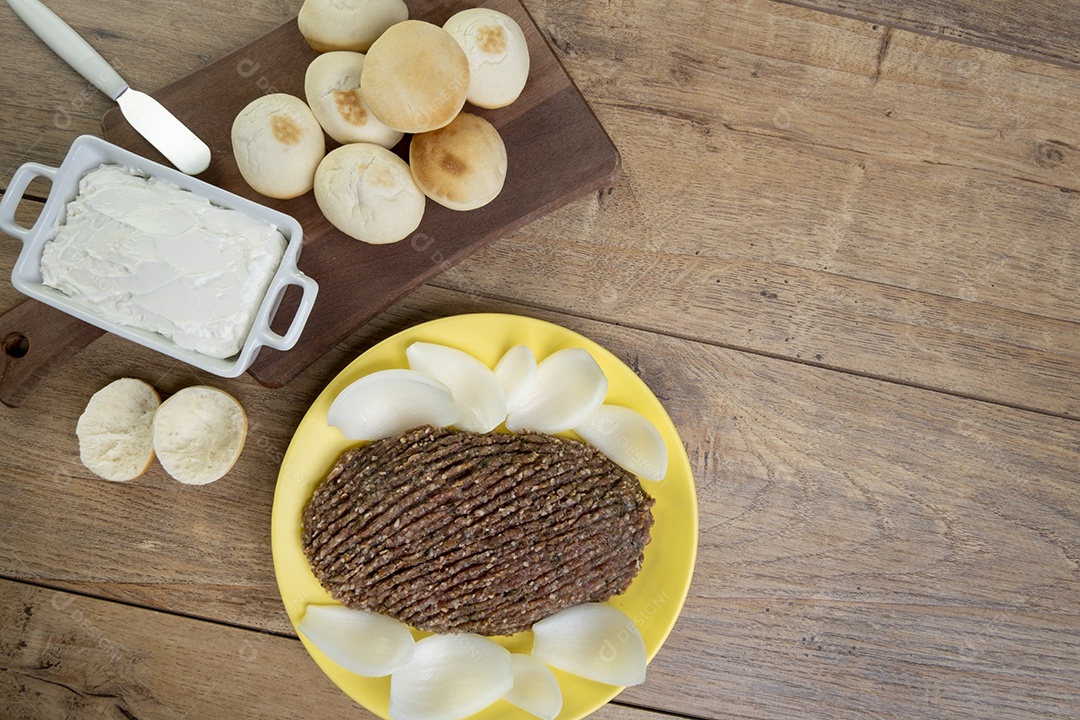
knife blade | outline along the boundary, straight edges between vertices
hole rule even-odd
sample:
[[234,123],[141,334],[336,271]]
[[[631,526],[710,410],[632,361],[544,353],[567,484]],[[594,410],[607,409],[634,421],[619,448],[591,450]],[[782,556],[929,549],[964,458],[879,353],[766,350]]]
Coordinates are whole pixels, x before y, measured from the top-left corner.
[[63,20],[37,0],[6,0],[23,22],[58,55],[96,87],[118,103],[126,120],[176,167],[186,174],[195,175],[205,170],[210,163],[211,153],[209,147],[154,98],[131,88],[115,69]]

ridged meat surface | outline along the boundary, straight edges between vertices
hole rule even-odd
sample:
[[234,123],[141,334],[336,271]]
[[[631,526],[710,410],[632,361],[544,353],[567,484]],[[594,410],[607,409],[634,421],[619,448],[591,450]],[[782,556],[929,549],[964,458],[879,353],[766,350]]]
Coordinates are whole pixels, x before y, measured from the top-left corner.
[[333,597],[347,606],[386,614],[421,630],[506,635],[529,629],[533,623],[564,608],[586,602],[602,601],[626,590],[640,568],[651,525],[653,499],[644,492],[638,479],[586,444],[548,435],[461,432],[424,426],[344,453],[315,493],[303,513],[302,546],[315,575]]

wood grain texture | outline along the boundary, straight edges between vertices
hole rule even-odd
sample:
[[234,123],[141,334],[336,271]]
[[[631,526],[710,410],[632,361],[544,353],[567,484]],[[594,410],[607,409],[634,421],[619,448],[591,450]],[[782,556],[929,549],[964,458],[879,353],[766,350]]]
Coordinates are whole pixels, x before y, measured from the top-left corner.
[[[717,6],[701,20],[695,10],[673,8],[659,25],[647,7],[630,3],[590,4],[535,13],[622,152],[624,173],[612,190],[535,222],[435,281],[444,286],[663,332],[673,327],[697,340],[1067,416],[1080,414],[1080,298],[1074,288],[1080,265],[1072,240],[1079,211],[1077,163],[1079,85],[1073,71],[899,31],[890,34],[863,23],[763,1]],[[699,21],[692,55],[681,49],[680,31]],[[620,62],[633,45],[637,60]]]
[[[671,22],[657,25],[653,7],[619,2],[553,11],[538,2],[529,9],[622,150],[624,173],[612,193],[580,201],[486,248],[482,258],[457,266],[437,280],[443,286],[661,331],[674,325],[698,340],[1066,416],[1077,414],[1080,307],[1073,289],[1080,267],[1069,242],[1077,217],[1078,86],[1072,71],[927,37],[759,0],[699,13],[676,6],[664,12]],[[678,28],[699,26],[692,55],[682,50]],[[641,61],[621,62],[633,46]]]
[[[1066,719],[1076,716],[1077,616],[978,608],[863,604],[822,600],[803,602],[766,597],[710,602],[708,620],[699,612],[687,612],[680,622],[680,633],[698,663],[711,667],[709,684],[685,680],[690,668],[670,656],[660,656],[648,669],[653,677],[682,691],[672,708],[692,716],[731,720],[750,718],[820,718],[905,720],[909,718]],[[620,697],[628,703],[650,699],[648,688],[632,688]],[[1031,648],[1020,658],[1009,655],[1019,639]]]
[[[5,466],[5,479],[27,465],[44,469],[0,487],[8,501],[0,511],[0,526],[11,528],[0,547],[0,574],[234,625],[289,633],[273,581],[268,539],[269,515],[277,464],[301,412],[336,369],[382,336],[433,317],[468,311],[522,311],[563,324],[598,341],[634,367],[666,405],[687,447],[698,486],[701,523],[698,563],[687,608],[642,686],[625,692],[629,703],[695,717],[788,717],[799,706],[803,717],[857,717],[871,703],[880,717],[911,717],[938,706],[961,718],[996,718],[1025,681],[1037,692],[1041,717],[1069,718],[1080,697],[1080,574],[1076,569],[1080,440],[1075,422],[605,324],[424,288],[383,315],[377,328],[353,338],[284,390],[270,391],[248,378],[224,384],[260,422],[249,433],[248,448],[230,476],[202,489],[180,487],[155,467],[143,478],[123,486],[100,482],[78,466],[71,429],[84,399],[116,373],[145,377],[167,393],[197,379],[136,349],[118,363],[118,341],[106,336],[70,363],[72,373],[47,378],[24,408],[0,416],[0,437],[22,449],[20,461]],[[767,700],[754,707],[755,688],[769,688]],[[52,449],[37,448],[30,438],[52,437]],[[852,686],[874,694],[861,701]],[[1025,680],[1036,666],[1041,680]]]
[[[641,686],[627,690],[598,717],[645,719],[1075,718],[1080,702],[1080,467],[1077,213],[1080,83],[1073,69],[767,0],[687,5],[622,0],[574,5],[528,0],[527,8],[623,154],[623,174],[613,189],[564,206],[467,258],[348,336],[281,390],[269,390],[249,376],[224,382],[106,335],[41,381],[19,409],[0,410],[0,717],[118,717],[138,703],[139,717],[217,716],[196,700],[203,694],[226,716],[300,716],[325,705],[327,717],[365,717],[318,675],[293,638],[275,586],[268,538],[277,466],[296,425],[318,392],[357,354],[399,330],[436,317],[471,311],[517,312],[558,322],[601,343],[629,364],[660,397],[683,437],[697,482],[701,530],[697,569],[683,614]],[[179,486],[156,466],[131,484],[105,484],[81,468],[73,428],[89,396],[113,378],[146,378],[166,395],[198,382],[223,387],[243,402],[251,422],[245,452],[228,477],[203,489]],[[64,0],[50,5],[115,54],[141,58],[132,84],[153,91],[226,54],[294,15],[300,3],[257,0],[243,7],[120,2],[115,19]],[[54,59],[6,21],[0,4],[0,38],[23,55],[0,55],[0,165],[59,160],[77,130],[53,125],[55,97],[69,98],[82,86],[60,84]],[[266,662],[239,666],[235,657],[248,641]],[[0,282],[0,312],[23,301],[10,285]],[[0,271],[13,265],[18,246],[2,241]],[[122,659],[114,663],[105,636],[124,638]],[[75,122],[96,122],[104,108],[88,108]]]
[[[118,604],[56,590],[0,579],[0,626],[9,632],[0,636],[0,717],[23,720],[41,720],[58,717],[143,719],[196,717],[265,720],[315,717],[327,720],[375,717],[346,697],[322,674],[297,639],[252,632]],[[597,720],[660,720],[663,716],[626,706],[609,705],[593,716]]]
[[869,22],[886,24],[912,31],[986,47],[994,50],[1032,57],[1044,61],[1075,66],[1080,64],[1080,4],[1072,0],[1028,0],[1021,4],[1004,0],[957,0],[946,2],[933,0],[777,0],[800,6],[839,14]]
[[[104,331],[85,323],[72,321],[71,315],[29,299],[0,317],[0,402],[10,407],[19,407],[34,390],[41,379],[57,365],[102,335]],[[39,347],[47,348],[46,352],[39,352]]]
[[[149,93],[204,67],[296,15],[300,2],[293,1],[248,3],[241,6],[213,3],[147,3],[134,0],[110,0],[105,12],[101,5],[61,1],[48,2],[49,7],[70,24],[135,88]],[[5,51],[0,86],[0,185],[4,188],[18,164],[31,161],[57,166],[62,160],[71,141],[80,134],[102,135],[101,118],[114,104],[63,62],[21,22],[5,3],[0,6],[0,41]]]

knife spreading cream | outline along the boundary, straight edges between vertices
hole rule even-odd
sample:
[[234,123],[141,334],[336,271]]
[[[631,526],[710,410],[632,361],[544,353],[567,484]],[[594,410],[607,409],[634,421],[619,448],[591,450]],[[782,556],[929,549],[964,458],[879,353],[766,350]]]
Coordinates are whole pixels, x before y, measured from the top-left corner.
[[212,204],[210,200],[161,179],[145,177],[130,169],[115,165],[103,165],[83,176],[77,197],[67,205],[66,217],[53,238],[44,244],[40,267],[44,284],[65,293],[102,318],[123,325],[159,333],[181,347],[217,358],[231,357],[241,350],[268,286],[281,261],[287,241],[270,223]]

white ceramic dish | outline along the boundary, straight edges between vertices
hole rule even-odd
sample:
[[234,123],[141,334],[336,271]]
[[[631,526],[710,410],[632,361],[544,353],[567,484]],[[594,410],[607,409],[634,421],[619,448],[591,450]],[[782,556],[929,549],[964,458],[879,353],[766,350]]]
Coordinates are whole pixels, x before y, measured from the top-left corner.
[[[14,174],[0,201],[0,229],[24,242],[12,273],[12,283],[20,292],[110,332],[222,377],[235,377],[246,372],[263,346],[285,351],[295,346],[308,319],[318,291],[318,284],[296,267],[302,244],[302,228],[294,218],[226,191],[173,169],[147,159],[93,136],[81,136],[74,141],[59,169],[31,162],[23,165]],[[125,326],[102,319],[66,295],[43,284],[40,268],[43,244],[53,237],[69,203],[76,197],[80,178],[102,164],[115,164],[135,169],[149,176],[158,177],[206,198],[215,204],[266,221],[281,231],[287,242],[286,250],[259,308],[252,328],[239,353],[229,358],[219,359],[180,347],[160,334]],[[30,182],[37,177],[47,178],[52,185],[42,211],[32,228],[24,228],[15,221],[15,211]],[[300,303],[286,333],[282,336],[271,329],[270,324],[289,285],[298,286],[302,292]]]

